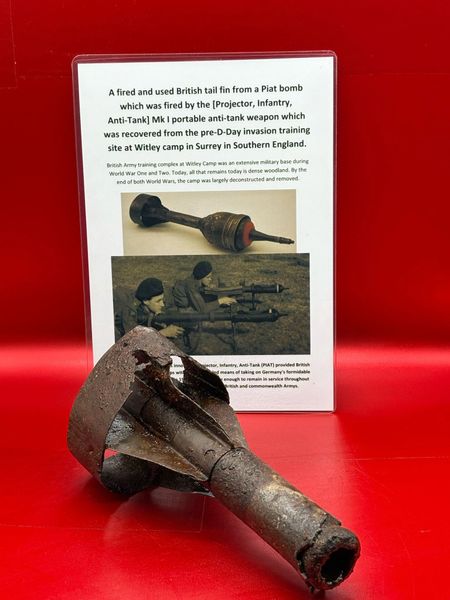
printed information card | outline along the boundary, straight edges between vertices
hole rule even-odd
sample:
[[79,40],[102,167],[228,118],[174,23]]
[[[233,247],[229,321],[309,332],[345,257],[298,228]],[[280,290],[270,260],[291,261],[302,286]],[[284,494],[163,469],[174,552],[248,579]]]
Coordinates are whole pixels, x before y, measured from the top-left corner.
[[[194,56],[81,56],[73,60],[80,189],[85,237],[85,257],[88,280],[87,312],[95,362],[116,340],[137,325],[151,326],[221,377],[229,391],[233,408],[248,411],[301,411],[334,410],[334,326],[333,285],[335,56],[330,52],[312,53]],[[174,361],[173,376],[181,374],[182,366]]]

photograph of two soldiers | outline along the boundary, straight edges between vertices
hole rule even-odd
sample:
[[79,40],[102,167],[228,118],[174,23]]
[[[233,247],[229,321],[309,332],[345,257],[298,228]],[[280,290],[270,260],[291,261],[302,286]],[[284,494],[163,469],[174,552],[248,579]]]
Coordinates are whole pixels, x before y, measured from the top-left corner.
[[115,336],[116,340],[137,325],[151,326],[170,339],[185,352],[196,355],[247,354],[261,355],[294,354],[310,354],[309,254],[235,254],[223,256],[216,255],[190,256],[129,256],[112,258]]
[[310,285],[309,254],[297,254],[297,198],[295,190],[242,190],[236,191],[194,192],[149,194],[121,193],[122,232],[124,256],[112,257],[112,277],[115,335],[116,340],[137,325],[152,326],[190,355],[212,355],[241,354],[245,355],[310,354]]

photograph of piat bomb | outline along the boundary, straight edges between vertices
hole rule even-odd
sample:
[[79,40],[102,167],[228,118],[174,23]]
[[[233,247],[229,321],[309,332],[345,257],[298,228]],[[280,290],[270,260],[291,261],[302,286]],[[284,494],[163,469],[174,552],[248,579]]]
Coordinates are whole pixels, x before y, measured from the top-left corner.
[[139,194],[133,201],[130,207],[130,218],[134,223],[147,227],[162,223],[170,222],[200,230],[204,237],[213,245],[226,250],[238,252],[248,247],[255,241],[265,241],[283,244],[294,244],[294,240],[289,238],[273,236],[257,231],[254,224],[248,215],[225,212],[217,212],[202,218],[170,210],[163,206],[159,197],[146,194]]
[[116,341],[136,325],[152,326],[186,352],[194,355],[223,355],[310,354],[310,342],[309,254],[246,255],[234,254],[225,256],[204,256],[112,257],[112,268],[115,332]]
[[296,199],[295,190],[264,190],[258,191],[158,193],[122,194],[122,219],[124,255],[177,254],[225,254],[237,252],[252,253],[295,253],[296,223]]

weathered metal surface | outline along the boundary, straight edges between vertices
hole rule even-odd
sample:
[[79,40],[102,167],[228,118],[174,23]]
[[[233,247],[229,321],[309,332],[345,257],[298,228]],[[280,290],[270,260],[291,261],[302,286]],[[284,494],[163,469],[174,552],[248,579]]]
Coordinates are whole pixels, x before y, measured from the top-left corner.
[[[261,461],[249,450],[233,410],[230,406],[227,392],[219,377],[185,354],[153,329],[138,327],[121,338],[101,359],[90,375],[77,398],[71,413],[68,436],[69,448],[78,460],[102,483],[111,490],[131,494],[150,486],[158,485],[180,490],[212,494],[252,528],[294,566],[311,588],[328,589],[340,584],[350,573],[359,555],[359,542],[354,534],[340,526],[339,521],[315,504]],[[169,375],[173,356],[180,357],[184,368],[183,381],[176,381]],[[113,451],[113,455],[105,458],[106,450]]]
[[288,238],[269,235],[256,230],[253,223],[248,215],[225,212],[217,212],[202,218],[169,210],[163,206],[159,197],[146,194],[139,194],[131,204],[129,212],[131,220],[137,224],[148,228],[159,223],[172,222],[200,230],[206,239],[213,245],[226,250],[238,252],[251,245],[253,241],[268,241],[283,244],[291,244],[295,242]]
[[[336,586],[349,575],[359,554],[359,542],[354,534],[340,526],[340,522],[309,499],[280,476],[247,449],[239,448],[228,452],[215,466],[210,479],[210,488],[214,496],[262,537],[299,571],[311,587],[319,589],[328,589]],[[328,542],[325,551],[322,542],[324,538]],[[331,569],[330,560],[337,564]]]

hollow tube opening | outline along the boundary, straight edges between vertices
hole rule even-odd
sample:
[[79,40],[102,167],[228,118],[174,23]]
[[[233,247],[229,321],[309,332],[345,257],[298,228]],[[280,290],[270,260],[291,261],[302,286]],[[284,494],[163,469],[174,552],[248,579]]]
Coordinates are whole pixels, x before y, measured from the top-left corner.
[[339,526],[332,525],[324,528],[310,546],[297,552],[296,558],[299,569],[308,584],[315,589],[327,590],[337,586],[350,575],[360,554],[360,545],[358,539],[351,531]]
[[341,548],[331,554],[322,566],[321,569],[321,576],[327,583],[332,585],[338,583],[346,578],[352,570],[356,559],[356,554],[353,549]]

